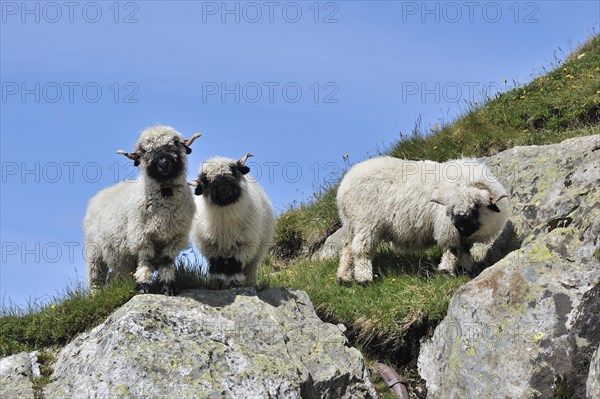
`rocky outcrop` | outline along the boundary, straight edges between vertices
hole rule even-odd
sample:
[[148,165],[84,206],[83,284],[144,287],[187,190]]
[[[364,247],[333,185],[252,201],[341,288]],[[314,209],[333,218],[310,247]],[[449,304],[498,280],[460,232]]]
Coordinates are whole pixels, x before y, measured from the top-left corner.
[[54,366],[53,382],[44,387],[44,398],[263,398],[375,398],[363,358],[357,350],[349,346],[340,327],[323,322],[316,316],[310,300],[305,293],[281,288],[258,291],[247,288],[221,291],[197,290],[186,291],[177,297],[139,294],[90,332],[82,334],[61,351]]
[[0,359],[0,399],[12,399],[16,398],[25,399],[34,399],[34,389],[32,381],[33,373],[33,365],[36,361],[36,357],[35,352],[31,353],[22,352],[2,359]]
[[557,145],[517,147],[484,159],[511,192],[512,217],[501,237],[488,254],[489,259],[501,259],[455,293],[450,303],[447,316],[436,329],[433,337],[422,344],[418,363],[421,376],[426,380],[429,398],[517,397],[522,398],[547,397],[586,397],[586,391],[597,389],[589,381],[596,369],[591,359],[600,341],[600,135],[568,140]]

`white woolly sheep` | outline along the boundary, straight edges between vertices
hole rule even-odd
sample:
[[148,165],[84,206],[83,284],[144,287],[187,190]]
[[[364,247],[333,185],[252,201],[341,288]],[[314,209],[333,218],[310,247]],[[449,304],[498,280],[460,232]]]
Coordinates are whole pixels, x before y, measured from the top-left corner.
[[373,281],[372,260],[374,250],[381,241],[390,241],[403,250],[418,250],[427,248],[437,243],[444,251],[439,269],[453,273],[458,265],[470,271],[474,263],[470,250],[473,244],[490,242],[501,232],[508,216],[508,204],[506,190],[486,166],[473,159],[462,159],[440,163],[432,161],[411,161],[388,157],[378,157],[358,164],[351,168],[341,181],[337,194],[337,203],[342,223],[347,226],[349,233],[342,251],[337,277],[341,282],[350,282],[352,278],[361,283]]
[[90,200],[84,222],[85,242],[90,288],[95,291],[106,282],[109,266],[116,275],[134,271],[138,290],[143,293],[149,292],[154,270],[158,268],[162,294],[175,295],[174,280],[175,276],[174,259],[183,250],[189,246],[189,235],[195,204],[186,180],[187,164],[187,154],[191,153],[190,145],[201,135],[197,133],[188,140],[170,126],[154,126],[143,131],[132,153],[116,151],[134,161],[134,166],[140,166],[141,172],[138,180],[121,182],[98,193]]
[[229,158],[217,157],[209,159],[202,165],[198,178],[190,183],[195,189],[197,210],[192,227],[192,238],[209,264],[209,278],[216,280],[223,286],[256,286],[259,264],[271,246],[274,234],[275,224],[272,206],[266,194],[257,181],[246,176],[250,170],[245,164],[247,159],[252,154],[248,154],[238,161]]

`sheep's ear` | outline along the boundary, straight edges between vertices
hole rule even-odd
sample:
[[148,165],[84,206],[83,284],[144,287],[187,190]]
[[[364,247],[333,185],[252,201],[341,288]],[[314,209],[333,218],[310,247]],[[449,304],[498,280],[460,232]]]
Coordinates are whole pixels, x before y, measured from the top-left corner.
[[195,187],[194,194],[198,196],[203,194],[203,189],[202,184],[198,181],[200,180],[193,180],[189,182],[188,181],[188,185]]
[[506,198],[509,196],[507,194],[503,194],[495,198],[491,197],[490,198],[490,203],[487,207],[491,210],[495,212],[500,213],[501,211],[497,205],[496,205],[501,199]]
[[250,172],[250,168],[249,167],[244,165],[240,165],[238,164],[236,168],[242,175],[248,174]]
[[140,162],[139,158],[140,158],[139,154],[135,152],[131,153],[127,153],[126,151],[122,150],[118,150],[117,153],[125,156],[129,159],[134,161],[134,166],[139,166]]
[[494,203],[490,203],[492,204],[487,205],[487,208],[495,212],[500,213],[501,211],[498,206]]
[[187,155],[191,154],[192,153],[192,149],[184,144],[184,147]]

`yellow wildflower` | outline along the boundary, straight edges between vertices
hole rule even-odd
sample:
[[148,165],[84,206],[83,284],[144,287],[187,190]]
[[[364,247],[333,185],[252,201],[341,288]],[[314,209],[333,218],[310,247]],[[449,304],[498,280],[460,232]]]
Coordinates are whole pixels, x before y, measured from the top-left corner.
[[349,153],[345,153],[344,155],[343,153],[343,158],[346,159],[348,158],[350,154]]
[[565,77],[569,79],[573,79],[575,77],[571,74],[567,74]]

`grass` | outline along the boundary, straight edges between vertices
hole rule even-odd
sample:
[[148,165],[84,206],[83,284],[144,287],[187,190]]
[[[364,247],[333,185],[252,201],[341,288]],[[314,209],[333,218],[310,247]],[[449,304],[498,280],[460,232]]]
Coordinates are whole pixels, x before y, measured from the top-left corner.
[[455,277],[434,273],[434,266],[439,260],[439,251],[433,250],[424,253],[407,255],[396,253],[393,249],[383,247],[374,260],[375,283],[365,286],[356,284],[349,286],[339,284],[335,277],[338,260],[332,259],[321,262],[314,262],[307,259],[299,259],[290,267],[278,269],[268,265],[263,268],[260,283],[265,286],[279,286],[307,291],[320,317],[329,322],[344,324],[348,329],[347,334],[356,345],[360,345],[368,354],[379,355],[383,353],[396,364],[404,364],[415,359],[410,355],[415,342],[408,336],[428,330],[431,325],[436,325],[446,314],[449,299],[454,291],[469,279],[465,276]]
[[279,217],[276,225],[274,254],[281,259],[290,260],[302,255],[310,255],[331,234],[341,226],[335,205],[336,187],[325,186],[315,193],[312,201],[291,207]]
[[134,294],[134,283],[132,278],[114,282],[96,296],[89,296],[86,289],[79,284],[75,284],[64,291],[55,295],[51,303],[43,305],[31,305],[24,309],[11,306],[3,306],[0,321],[0,357],[23,351],[36,350],[64,345],[70,341],[75,335],[103,322],[112,312],[130,299]]
[[596,35],[555,69],[523,86],[513,82],[513,88],[492,98],[487,98],[481,103],[468,103],[466,113],[452,124],[435,127],[425,134],[420,126],[416,127],[411,136],[401,140],[390,151],[390,155],[410,159],[428,159],[440,161],[466,156],[477,157],[491,155],[517,145],[539,145],[559,142],[567,138],[599,132],[598,125],[600,121],[600,35]]

